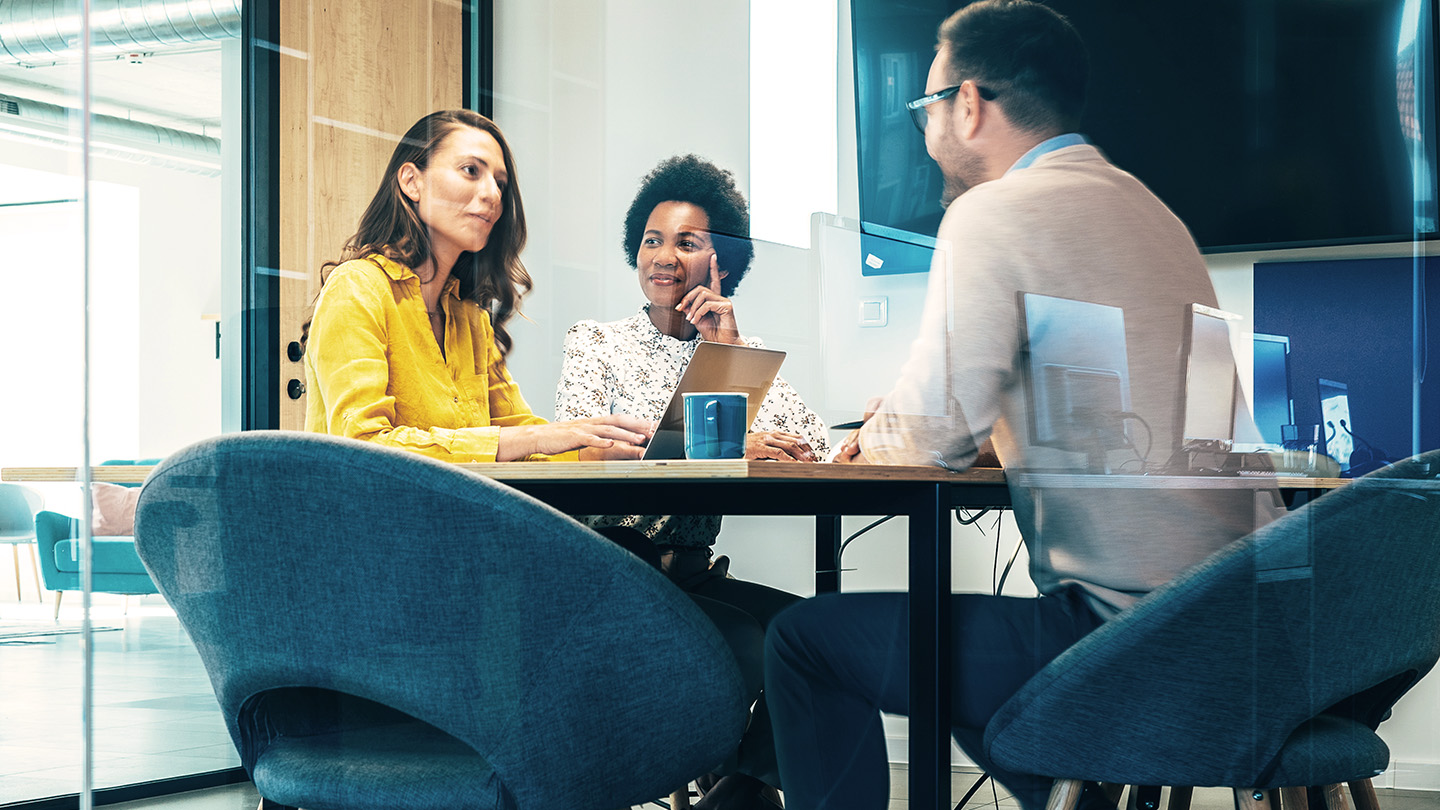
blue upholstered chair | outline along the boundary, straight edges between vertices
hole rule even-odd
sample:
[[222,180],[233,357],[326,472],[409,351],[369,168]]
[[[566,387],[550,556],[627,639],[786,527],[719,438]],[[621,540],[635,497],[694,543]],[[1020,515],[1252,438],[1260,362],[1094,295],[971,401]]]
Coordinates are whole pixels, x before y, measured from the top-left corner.
[[1189,786],[1218,786],[1236,788],[1237,807],[1266,807],[1281,793],[1286,805],[1305,808],[1304,786],[1326,786],[1326,799],[1342,799],[1345,782],[1362,810],[1375,810],[1375,795],[1369,779],[1387,768],[1390,753],[1375,731],[1396,701],[1434,666],[1440,656],[1440,468],[1440,452],[1431,452],[1365,476],[1227,547],[1088,636],[1049,664],[1004,706],[987,727],[984,745],[998,765],[1057,779],[1050,806],[1072,807],[1082,781],[1173,787],[1171,807],[1188,802]]
[[423,457],[350,440],[302,433],[248,432],[208,440],[171,455],[150,477],[139,501],[136,528],[139,553],[200,652],[244,766],[268,805],[314,808],[616,808],[663,795],[720,763],[738,742],[745,721],[743,684],[732,655],[706,617],[659,573],[571,519],[499,483]]

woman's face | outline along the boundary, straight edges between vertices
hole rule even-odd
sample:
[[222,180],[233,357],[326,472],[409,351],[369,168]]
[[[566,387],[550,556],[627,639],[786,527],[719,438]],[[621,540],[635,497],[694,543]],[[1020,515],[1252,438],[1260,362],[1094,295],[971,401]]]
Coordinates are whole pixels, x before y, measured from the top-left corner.
[[708,217],[704,210],[690,203],[667,201],[656,206],[648,218],[637,254],[637,268],[640,286],[647,300],[654,306],[673,308],[691,289],[709,283],[711,258],[714,254]]
[[477,252],[486,246],[495,223],[503,212],[504,191],[509,181],[500,144],[488,132],[470,127],[458,127],[440,141],[425,170],[421,171],[411,162],[401,168],[399,177],[402,189],[417,206],[418,215],[428,228],[433,252],[441,267],[447,267],[464,251]]

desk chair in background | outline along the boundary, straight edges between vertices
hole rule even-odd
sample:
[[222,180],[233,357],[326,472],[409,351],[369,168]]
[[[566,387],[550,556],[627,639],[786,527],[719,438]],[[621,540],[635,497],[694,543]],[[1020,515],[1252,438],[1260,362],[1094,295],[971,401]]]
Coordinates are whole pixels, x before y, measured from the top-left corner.
[[1370,779],[1388,767],[1389,751],[1375,731],[1397,700],[1440,660],[1440,552],[1434,544],[1440,530],[1440,451],[1433,451],[1361,478],[1230,545],[1081,640],[1042,670],[997,713],[986,730],[985,749],[1004,768],[1057,778],[1050,808],[1073,809],[1082,781],[1171,787],[1171,810],[1188,806],[1190,785],[1234,787],[1239,808],[1274,808],[1277,788],[1287,810],[1305,810],[1305,786],[1325,786],[1329,808],[1345,807],[1342,783],[1348,783],[1359,810],[1378,810]]
[[312,434],[261,431],[228,435],[196,444],[169,457],[150,477],[139,499],[136,528],[139,553],[199,651],[242,761],[267,806],[373,808],[613,808],[648,801],[717,766],[737,745],[745,720],[743,683],[731,653],[706,616],[660,573],[568,517],[502,484],[423,457],[356,441]]
[[32,543],[35,539],[35,515],[43,509],[44,499],[39,493],[17,484],[0,484],[0,544],[11,544],[15,570],[17,603],[22,599],[20,569],[19,545],[25,545],[31,549],[32,570],[36,589],[37,601],[42,601],[40,576],[36,564],[36,550]]

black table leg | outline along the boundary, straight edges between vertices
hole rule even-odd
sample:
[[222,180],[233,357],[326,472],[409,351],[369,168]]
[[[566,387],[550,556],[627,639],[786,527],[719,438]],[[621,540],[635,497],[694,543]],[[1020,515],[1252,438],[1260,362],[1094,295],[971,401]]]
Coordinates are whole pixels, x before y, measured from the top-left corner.
[[815,553],[815,592],[819,594],[840,591],[839,549],[842,540],[840,515],[816,515]]
[[924,485],[909,509],[909,630],[910,634],[909,775],[909,806],[916,808],[948,808],[950,796],[950,719],[951,571],[951,553],[947,506],[941,484]]

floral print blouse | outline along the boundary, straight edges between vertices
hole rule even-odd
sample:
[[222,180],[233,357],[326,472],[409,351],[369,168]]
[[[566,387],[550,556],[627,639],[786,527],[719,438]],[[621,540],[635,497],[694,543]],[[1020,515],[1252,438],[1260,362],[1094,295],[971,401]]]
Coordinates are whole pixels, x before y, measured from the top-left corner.
[[[635,316],[605,324],[588,319],[575,324],[565,335],[563,369],[556,393],[556,418],[558,422],[620,412],[658,422],[701,338],[682,340],[663,334],[650,321],[647,302]],[[755,431],[785,431],[803,436],[821,458],[828,450],[827,427],[788,383],[778,376],[768,391],[752,427]],[[713,544],[720,530],[721,516],[592,516],[579,518],[593,527],[622,525],[635,528],[660,545],[706,547]],[[764,348],[759,339],[743,338],[748,346]]]

